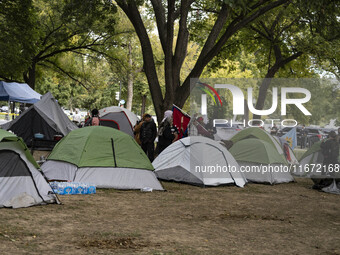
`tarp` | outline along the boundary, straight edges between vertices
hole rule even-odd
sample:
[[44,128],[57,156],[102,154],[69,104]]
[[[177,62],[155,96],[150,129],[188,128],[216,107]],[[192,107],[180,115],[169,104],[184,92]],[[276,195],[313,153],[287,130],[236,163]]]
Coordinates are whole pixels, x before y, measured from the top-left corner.
[[41,97],[41,95],[28,86],[30,85],[23,83],[17,83],[13,82],[9,83],[2,81],[0,81],[0,101],[10,101],[22,103],[26,103],[33,104],[39,101]]

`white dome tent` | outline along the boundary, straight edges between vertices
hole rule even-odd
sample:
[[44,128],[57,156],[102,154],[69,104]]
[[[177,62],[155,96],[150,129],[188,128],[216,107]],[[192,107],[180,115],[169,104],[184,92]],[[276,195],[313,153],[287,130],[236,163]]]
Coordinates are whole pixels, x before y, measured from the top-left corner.
[[17,208],[50,203],[59,203],[50,186],[38,169],[38,166],[23,141],[15,135],[3,130],[0,130],[0,207],[8,207]]
[[153,162],[153,164],[157,177],[162,180],[181,182],[201,186],[214,186],[230,184],[234,184],[242,188],[247,182],[244,176],[240,171],[239,166],[236,161],[226,148],[219,143],[209,138],[192,136],[178,140],[165,149]]

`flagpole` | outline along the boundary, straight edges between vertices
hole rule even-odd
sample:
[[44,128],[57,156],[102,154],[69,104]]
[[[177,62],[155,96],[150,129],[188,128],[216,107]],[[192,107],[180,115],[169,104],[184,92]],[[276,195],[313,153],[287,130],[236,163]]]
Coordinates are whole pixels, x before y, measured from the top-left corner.
[[181,113],[182,113],[188,117],[192,118],[191,117],[191,116],[185,112],[179,107],[174,104],[173,103],[173,107],[175,107],[181,111]]

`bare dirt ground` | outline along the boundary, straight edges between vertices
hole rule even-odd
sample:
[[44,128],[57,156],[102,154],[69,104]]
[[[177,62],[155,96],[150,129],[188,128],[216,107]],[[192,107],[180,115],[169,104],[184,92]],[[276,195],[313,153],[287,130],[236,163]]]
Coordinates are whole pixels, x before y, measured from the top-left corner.
[[37,206],[23,209],[0,209],[0,254],[326,254],[340,254],[340,196],[311,190],[312,181],[298,178],[296,183],[284,184],[274,186],[249,184],[243,189],[235,187],[202,188],[176,183],[162,183],[168,192],[159,192],[143,193],[139,191],[98,190],[96,195],[87,195],[59,196],[64,205]]

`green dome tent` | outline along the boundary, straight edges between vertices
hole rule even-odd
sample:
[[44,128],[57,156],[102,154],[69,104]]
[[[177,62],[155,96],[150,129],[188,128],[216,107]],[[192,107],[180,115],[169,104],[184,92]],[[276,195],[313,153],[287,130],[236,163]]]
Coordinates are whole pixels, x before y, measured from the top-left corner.
[[239,132],[231,138],[231,141],[234,143],[249,138],[256,138],[267,142],[273,146],[275,147],[279,154],[283,154],[283,151],[281,146],[277,140],[267,132],[264,130],[258,127],[249,127]]
[[290,170],[289,165],[283,154],[280,154],[274,147],[270,142],[264,141],[260,139],[252,138],[248,138],[246,139],[240,140],[233,145],[229,151],[234,157],[240,166],[241,172],[243,172],[247,180],[251,182],[262,183],[267,183],[272,184],[288,182],[294,181],[294,180],[289,171]]
[[[334,169],[333,173],[327,173],[323,167],[324,157],[321,150],[321,143],[324,141],[320,141],[313,144],[310,149],[307,150],[303,155],[300,161],[300,166],[294,174],[299,176],[308,177],[313,179],[314,183],[318,183],[318,180],[325,179],[333,179],[333,183],[326,187],[321,190],[325,192],[330,193],[340,194],[340,173]],[[338,161],[340,158],[340,150],[339,154]]]
[[[312,164],[318,165],[323,165],[324,157],[321,150],[321,143],[324,141],[320,141],[315,143],[305,152],[301,158],[300,163],[300,167],[296,174],[304,176],[321,175],[321,171],[319,171],[318,167],[311,168]],[[339,155],[338,159],[340,159],[340,152],[339,150]],[[304,171],[305,167],[309,171]]]
[[281,155],[284,155],[289,164],[297,164],[299,163],[293,151],[288,145],[287,150],[287,151],[284,150],[285,144],[279,137],[275,137],[270,134],[261,128],[257,127],[251,127],[243,130],[238,133],[231,138],[231,141],[234,143],[244,139],[253,138],[259,139],[263,141],[265,141],[272,145],[277,152]]
[[71,132],[57,144],[45,163],[42,165],[42,169],[49,180],[65,180],[96,184],[98,188],[137,189],[148,187],[158,190],[163,190],[153,171],[153,167],[148,158],[140,147],[131,136],[118,130],[107,127],[99,126],[93,126],[75,130]]
[[51,188],[38,169],[39,168],[22,139],[11,133],[0,129],[0,207],[11,207],[15,208],[48,203],[56,203],[58,201]]
[[292,174],[299,176],[307,176],[307,172],[304,171],[304,169],[306,165],[315,164],[322,164],[323,162],[323,156],[321,152],[321,148],[320,146],[322,141],[321,141],[314,143],[302,156],[300,160],[300,167]]

